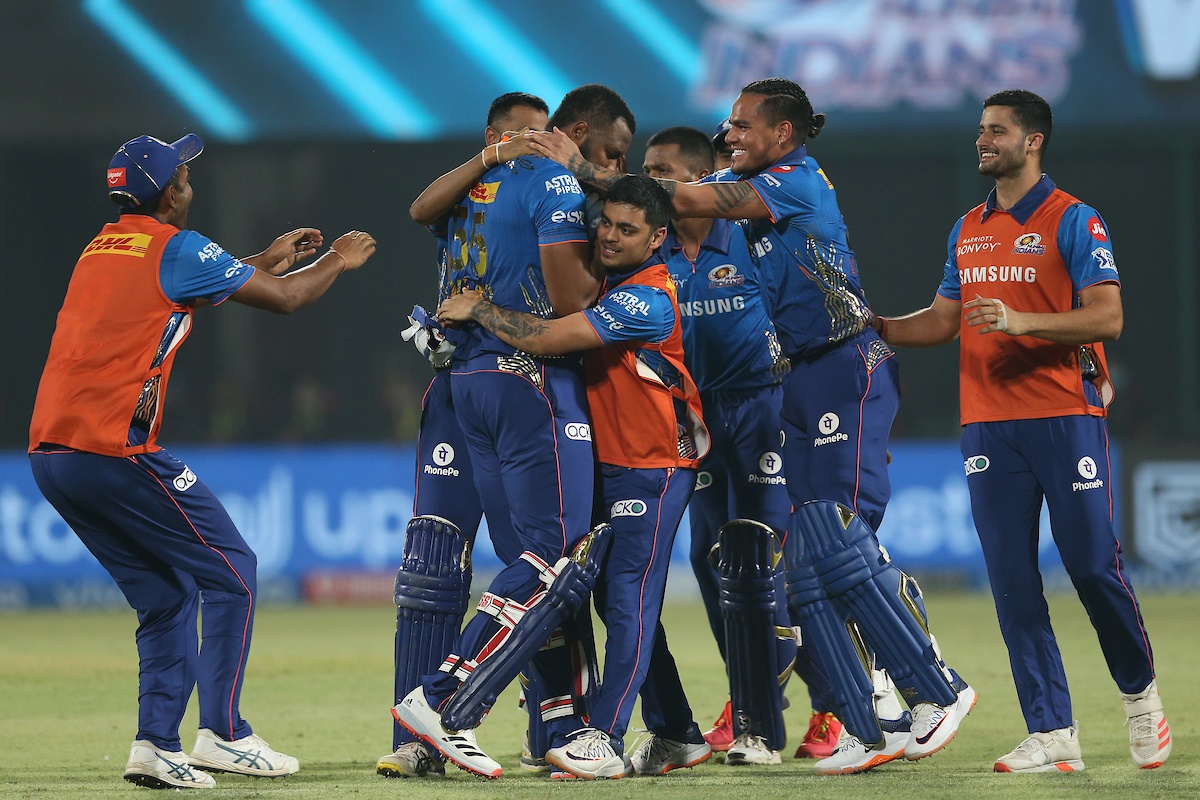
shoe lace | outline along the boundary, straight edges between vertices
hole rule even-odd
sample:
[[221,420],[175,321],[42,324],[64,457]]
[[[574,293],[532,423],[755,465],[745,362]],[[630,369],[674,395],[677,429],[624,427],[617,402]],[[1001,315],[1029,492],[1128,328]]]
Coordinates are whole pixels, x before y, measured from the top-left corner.
[[808,732],[805,737],[805,741],[818,741],[826,739],[828,736],[831,720],[833,715],[829,712],[822,713],[813,713],[810,717]]
[[1144,713],[1128,718],[1126,723],[1129,729],[1131,741],[1151,740],[1157,743],[1157,735],[1155,722],[1153,713]]
[[584,728],[573,731],[571,735],[573,748],[590,754],[612,748],[609,743],[609,736],[606,732],[592,728]]

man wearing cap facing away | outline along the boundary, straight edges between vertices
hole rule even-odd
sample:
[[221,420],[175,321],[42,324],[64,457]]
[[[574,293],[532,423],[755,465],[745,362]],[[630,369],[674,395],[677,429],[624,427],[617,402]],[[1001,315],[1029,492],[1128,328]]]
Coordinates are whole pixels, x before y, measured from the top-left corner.
[[[193,193],[188,163],[204,148],[199,137],[190,133],[171,145],[146,135],[126,142],[113,156],[106,176],[110,198],[120,206],[119,221],[107,224],[84,249],[73,271],[38,389],[30,432],[30,464],[39,488],[119,586],[139,618],[136,638],[140,661],[138,730],[123,777],[133,783],[154,788],[213,788],[216,782],[206,771],[274,777],[297,772],[298,760],[271,749],[239,714],[239,701],[250,644],[256,596],[256,557],[210,489],[185,465],[157,444],[166,389],[176,349],[188,335],[196,307],[234,301],[285,314],[322,297],[340,273],[360,267],[375,251],[375,239],[361,231],[346,232],[312,265],[288,273],[299,260],[313,256],[324,242],[320,231],[305,227],[280,236],[263,252],[239,261],[203,235],[185,229]],[[191,756],[183,754],[178,729],[193,690],[199,684],[199,732]],[[197,641],[197,615],[202,602],[201,635]]]

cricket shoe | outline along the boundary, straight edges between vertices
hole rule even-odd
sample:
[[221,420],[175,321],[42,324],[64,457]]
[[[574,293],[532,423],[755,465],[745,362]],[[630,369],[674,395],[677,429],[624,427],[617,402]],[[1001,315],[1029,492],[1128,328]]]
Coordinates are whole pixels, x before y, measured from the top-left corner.
[[917,760],[934,754],[946,746],[954,737],[961,723],[973,708],[977,700],[977,694],[973,688],[964,684],[964,688],[958,691],[957,699],[948,706],[941,706],[931,703],[919,703],[913,707],[913,719],[911,735],[905,747],[904,757],[909,760]]
[[1078,733],[1078,723],[1071,727],[1033,733],[1009,753],[999,758],[994,765],[994,772],[1003,773],[1030,772],[1074,772],[1084,770]]
[[798,759],[808,758],[821,759],[829,757],[837,747],[843,725],[832,712],[819,713],[814,711],[810,716],[808,730],[802,742],[793,756]]
[[763,736],[744,733],[736,738],[726,753],[726,764],[731,766],[748,765],[775,765],[781,763],[781,757],[779,752],[768,747]]
[[132,745],[129,759],[125,768],[124,779],[129,782],[144,787],[156,789],[210,789],[216,786],[215,780],[204,771],[192,768],[187,757],[182,751],[177,752],[165,751],[144,740],[135,740]]
[[252,734],[233,741],[224,741],[209,729],[202,728],[198,732],[196,743],[188,759],[190,764],[211,772],[219,772],[261,777],[279,777],[295,773],[301,768],[296,758],[276,751],[257,735]]
[[402,726],[420,740],[439,752],[449,761],[465,771],[491,779],[497,778],[503,773],[500,764],[486,755],[479,747],[473,730],[449,731],[442,726],[440,714],[428,704],[422,686],[417,686],[392,709],[392,715]]
[[731,702],[727,702],[724,708],[711,729],[703,733],[703,738],[710,746],[713,752],[726,752],[734,741],[734,731],[732,721]]
[[1156,681],[1152,680],[1145,690],[1137,694],[1122,694],[1129,731],[1129,743],[1132,760],[1140,769],[1154,769],[1166,762],[1170,755],[1172,747],[1171,733],[1164,714],[1162,701],[1157,688]]
[[873,746],[868,746],[860,739],[843,727],[840,734],[837,747],[829,757],[817,761],[814,767],[814,772],[819,775],[840,775],[861,773],[903,757],[910,734],[908,730],[889,731],[885,726],[883,730],[884,737],[883,741]]
[[712,755],[712,748],[707,742],[693,743],[681,742],[652,734],[636,748],[631,758],[632,767],[638,775],[663,775],[672,770],[680,768],[690,768],[709,760]]
[[584,728],[573,732],[569,741],[564,746],[548,748],[546,755],[547,762],[574,776],[587,780],[598,779],[621,778],[625,776],[627,769],[627,763],[622,754],[616,752],[607,733],[594,728]]
[[393,753],[384,756],[379,759],[376,766],[376,773],[387,778],[424,777],[428,775],[445,776],[444,764],[433,756],[427,746],[421,742],[409,742],[399,746]]
[[521,769],[533,773],[543,773],[551,771],[551,767],[546,761],[544,757],[534,756],[529,745],[529,731],[526,730],[521,750],[519,765]]

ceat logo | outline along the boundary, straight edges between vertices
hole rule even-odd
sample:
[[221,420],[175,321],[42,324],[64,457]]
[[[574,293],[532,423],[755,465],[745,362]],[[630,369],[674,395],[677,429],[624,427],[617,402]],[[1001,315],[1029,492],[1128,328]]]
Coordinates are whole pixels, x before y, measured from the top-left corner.
[[1077,470],[1080,476],[1087,480],[1092,480],[1096,478],[1097,474],[1097,466],[1094,460],[1090,456],[1085,456],[1078,461]]
[[474,202],[485,204],[494,202],[500,182],[492,182],[490,183],[477,183],[469,192],[468,197]]
[[445,467],[453,462],[455,455],[454,449],[450,444],[443,442],[435,446],[432,453],[433,460],[438,466]]
[[1087,223],[1088,230],[1091,236],[1096,240],[1102,242],[1107,242],[1109,238],[1105,227],[1101,220],[1096,216],[1092,216]]
[[774,475],[780,472],[782,465],[782,459],[776,452],[766,452],[759,458],[759,468],[762,473],[766,475]]
[[109,187],[126,186],[126,168],[122,167],[120,168],[111,168],[107,170],[107,182]]
[[834,412],[826,412],[820,419],[818,425],[822,434],[829,435],[837,431],[840,424],[840,418]]

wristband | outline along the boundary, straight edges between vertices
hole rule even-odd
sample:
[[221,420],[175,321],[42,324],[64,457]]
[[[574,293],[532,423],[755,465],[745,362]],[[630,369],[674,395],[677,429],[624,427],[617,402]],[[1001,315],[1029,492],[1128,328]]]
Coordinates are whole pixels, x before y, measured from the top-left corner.
[[348,261],[345,256],[335,249],[331,247],[328,252],[336,255],[343,260],[343,265],[339,273],[344,272],[348,267]]
[[495,166],[499,166],[501,162],[499,150],[500,142],[497,142],[494,146],[495,150],[496,162],[497,162]]
[[482,165],[486,171],[492,167],[487,166],[486,156],[487,146],[481,150],[480,156]]

